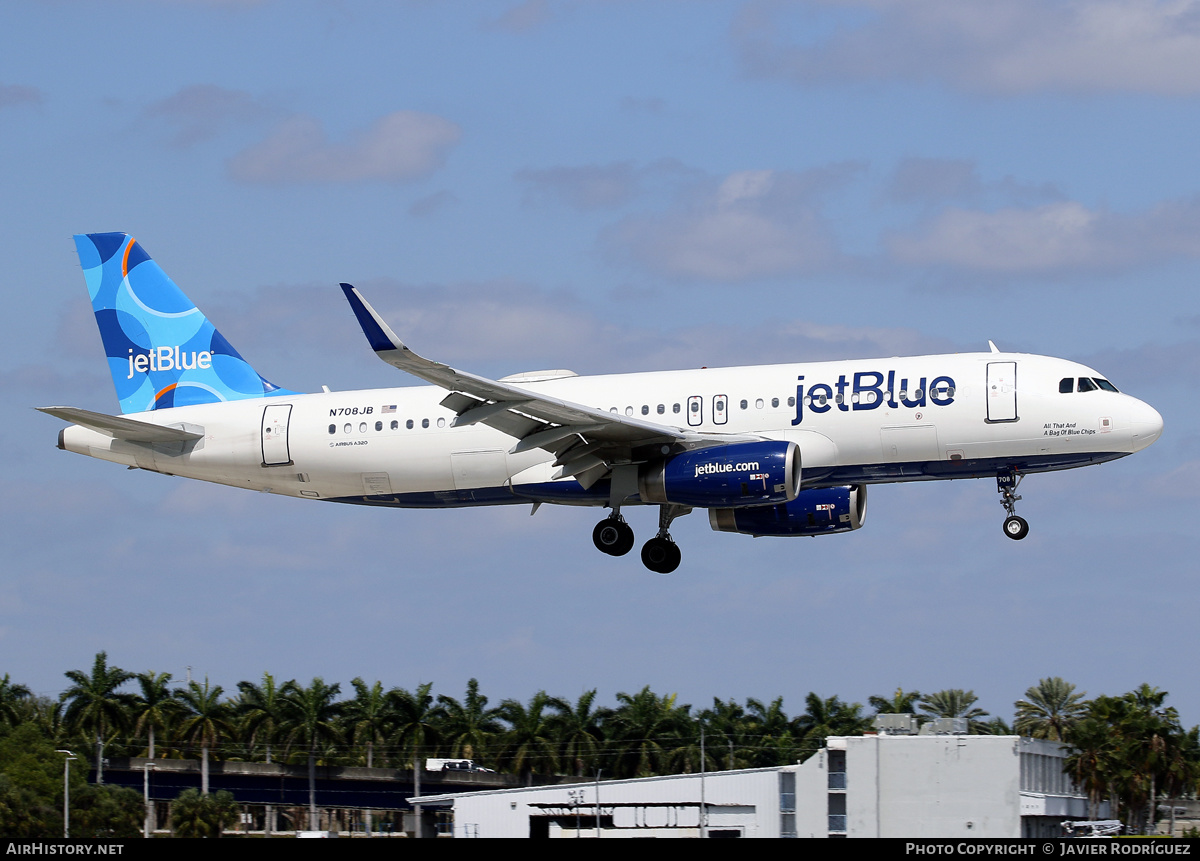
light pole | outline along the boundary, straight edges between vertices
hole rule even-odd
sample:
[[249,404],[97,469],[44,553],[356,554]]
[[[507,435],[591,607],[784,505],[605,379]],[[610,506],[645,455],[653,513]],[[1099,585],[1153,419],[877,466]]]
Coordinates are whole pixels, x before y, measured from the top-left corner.
[[157,825],[152,821],[154,818],[152,811],[151,802],[149,796],[149,774],[154,768],[154,764],[150,762],[146,762],[143,767],[144,775],[143,789],[145,813],[144,822],[144,839],[149,839],[151,835],[152,825]]
[[71,751],[59,749],[55,752],[65,754],[64,765],[64,798],[63,803],[64,831],[63,835],[64,839],[69,839],[69,763],[77,758]]

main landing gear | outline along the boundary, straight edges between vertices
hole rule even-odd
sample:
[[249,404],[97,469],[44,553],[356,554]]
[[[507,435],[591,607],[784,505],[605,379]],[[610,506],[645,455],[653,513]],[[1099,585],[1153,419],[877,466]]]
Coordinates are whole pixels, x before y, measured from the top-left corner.
[[1015,492],[1023,476],[1014,470],[1010,471],[1006,470],[997,474],[997,489],[1001,496],[1001,503],[1008,515],[1003,524],[1003,530],[1005,535],[1014,540],[1024,539],[1029,531],[1029,526],[1026,520],[1015,514],[1015,503],[1022,498]]
[[[670,523],[677,517],[688,513],[691,509],[685,506],[660,505],[659,530],[656,536],[645,543],[641,552],[641,560],[649,570],[662,574],[668,574],[677,569],[681,561],[681,552],[669,532]],[[635,543],[634,533],[617,510],[611,515],[598,523],[593,531],[593,540],[596,547],[607,555],[620,556],[627,554]]]
[[615,512],[607,518],[599,522],[593,530],[593,540],[595,545],[600,551],[613,556],[621,556],[627,554],[632,548],[635,542],[635,537],[633,532],[619,512]]

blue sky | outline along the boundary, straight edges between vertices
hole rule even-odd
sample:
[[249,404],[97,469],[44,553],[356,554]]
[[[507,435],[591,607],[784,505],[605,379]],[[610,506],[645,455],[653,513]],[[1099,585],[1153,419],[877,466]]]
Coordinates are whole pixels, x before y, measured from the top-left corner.
[[[799,713],[808,690],[857,702],[896,689],[974,688],[982,707],[1002,717],[1037,679],[1058,674],[1092,695],[1122,693],[1145,681],[1168,691],[1188,725],[1200,722],[1197,655],[1200,318],[1200,3],[1192,0],[729,2],[367,2],[196,0],[11,1],[0,12],[0,197],[8,250],[0,320],[2,416],[0,671],[51,696],[100,649],[123,668],[205,676],[227,688],[262,674],[348,683],[353,676],[458,695],[473,675],[491,698],[654,689],[703,708],[714,698],[783,697]],[[411,513],[310,504],[127,470],[54,450],[59,424],[31,408],[52,403],[117,410],[70,234],[130,231],[267,379],[298,391],[416,384],[372,357],[336,284],[354,282],[418,351],[487,376],[563,366],[583,373],[878,356],[1000,347],[1083,360],[1164,414],[1165,436],[1145,453],[1100,467],[1029,478],[1021,487],[1032,534],[1019,544],[1001,535],[1002,510],[991,481],[872,487],[865,528],[826,539],[758,540],[711,532],[702,513],[676,522],[685,564],[668,578],[595,552],[588,537],[596,512],[551,507]],[[639,535],[653,530],[651,509],[629,513]]]

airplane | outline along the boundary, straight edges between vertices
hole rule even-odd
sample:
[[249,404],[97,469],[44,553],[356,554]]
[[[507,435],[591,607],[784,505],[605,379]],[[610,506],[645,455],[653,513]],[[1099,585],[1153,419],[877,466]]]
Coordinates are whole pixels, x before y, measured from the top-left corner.
[[1000,351],[990,340],[988,352],[588,376],[561,369],[521,373],[492,381],[413,353],[351,284],[340,285],[367,340],[379,359],[431,385],[341,392],[298,393],[262,379],[128,233],[100,233],[74,236],[120,405],[120,416],[61,406],[38,408],[71,424],[59,432],[58,448],[146,470],[305,499],[401,508],[440,508],[525,503],[606,507],[610,512],[593,529],[593,544],[604,553],[622,557],[634,547],[634,533],[620,512],[629,505],[658,505],[658,531],[642,547],[641,560],[652,572],[671,573],[682,560],[669,528],[677,517],[706,509],[712,530],[756,536],[816,536],[857,530],[864,521],[869,484],[994,477],[1004,511],[1003,534],[1016,541],[1027,536],[1029,524],[1016,514],[1017,487],[1025,475],[1107,462],[1146,448],[1162,434],[1163,420],[1154,407],[1124,393],[1093,368],[1058,358]]

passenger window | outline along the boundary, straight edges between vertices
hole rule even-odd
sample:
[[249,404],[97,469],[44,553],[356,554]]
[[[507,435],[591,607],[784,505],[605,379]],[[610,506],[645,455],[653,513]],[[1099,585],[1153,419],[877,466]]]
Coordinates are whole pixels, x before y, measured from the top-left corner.
[[662,415],[665,413],[665,404],[657,404],[657,414]]
[[359,428],[360,433],[365,433],[368,427],[366,422],[361,422]]
[[680,413],[681,407],[679,403],[674,403],[672,410],[674,414]]
[[632,416],[634,412],[632,405],[625,408],[625,416]]
[[641,407],[641,411],[642,415],[648,415],[649,413],[649,407],[648,405],[644,405]]
[[350,423],[346,423],[344,426],[344,433],[348,434],[351,433],[352,429],[352,425]]
[[699,401],[693,401],[690,405],[691,413],[698,413],[700,408]]
[[790,396],[787,401],[788,407],[795,407],[796,403],[794,396]]
[[397,430],[399,426],[399,422],[396,420],[392,420],[390,424],[390,430]]
[[375,429],[377,432],[382,430],[383,429],[383,425],[382,421],[376,421],[375,425]]
[[336,431],[336,426],[335,424],[331,424],[328,426],[328,430],[329,434],[334,434]]
[[1074,388],[1074,378],[1064,378],[1060,380],[1059,389],[1059,393],[1072,393]]
[[440,428],[444,428],[446,424],[446,421],[444,417],[439,417],[437,420],[437,426]]
[[759,398],[755,402],[756,409],[763,409],[765,404],[763,399]]
[[413,429],[414,427],[414,422],[412,419],[408,419],[406,423],[406,428],[409,429]]
[[1083,392],[1094,391],[1098,389],[1097,385],[1090,379],[1085,377],[1078,378],[1078,392]]
[[779,400],[776,396],[776,398],[772,398],[771,403],[772,408],[778,408],[779,406]]
[[424,418],[426,419],[422,419],[422,423],[421,424],[422,428],[428,428],[430,423],[428,418]]
[[748,401],[744,399],[740,401],[740,409],[745,410],[748,408]]

